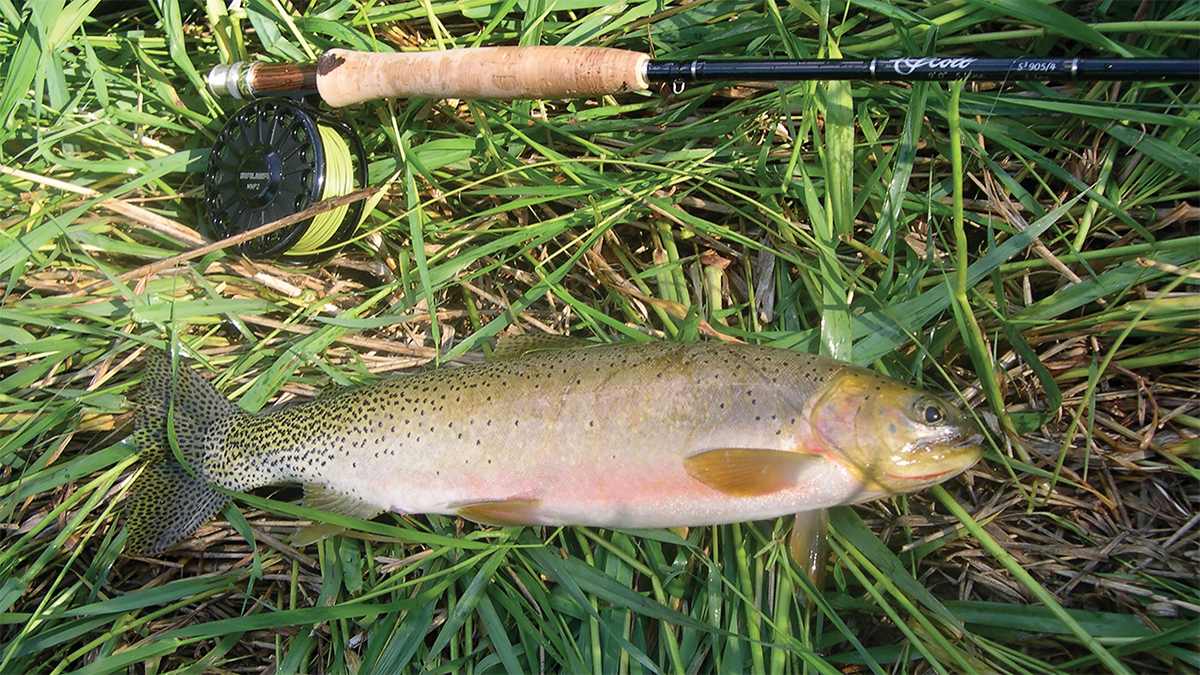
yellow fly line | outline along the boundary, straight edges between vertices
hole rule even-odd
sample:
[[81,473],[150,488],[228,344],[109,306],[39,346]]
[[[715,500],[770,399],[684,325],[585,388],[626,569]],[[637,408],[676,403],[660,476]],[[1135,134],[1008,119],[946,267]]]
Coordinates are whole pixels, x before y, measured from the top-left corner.
[[[353,190],[353,166],[351,152],[344,139],[332,129],[324,126],[317,126],[325,157],[325,173],[321,201],[348,194]],[[287,255],[305,255],[313,253],[322,246],[330,242],[340,229],[349,209],[348,204],[313,217],[311,223],[299,240],[287,251]]]

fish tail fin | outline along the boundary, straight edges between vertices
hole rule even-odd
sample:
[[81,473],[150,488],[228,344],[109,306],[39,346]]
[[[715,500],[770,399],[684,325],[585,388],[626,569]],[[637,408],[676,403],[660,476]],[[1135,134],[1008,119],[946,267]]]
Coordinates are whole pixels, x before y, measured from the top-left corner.
[[[148,354],[141,388],[129,401],[134,411],[135,443],[146,465],[131,488],[126,509],[126,521],[129,534],[126,549],[132,554],[157,554],[180,542],[219,511],[230,498],[212,486],[215,462],[223,456],[223,448],[214,446],[206,430],[231,423],[240,411],[205,380],[188,368],[172,369],[170,356],[156,349]],[[180,462],[171,445],[172,432],[185,464]]]
[[229,501],[229,497],[197,477],[174,459],[147,464],[130,492],[125,513],[129,535],[125,550],[132,555],[155,555],[170,548],[188,536],[214,515]]

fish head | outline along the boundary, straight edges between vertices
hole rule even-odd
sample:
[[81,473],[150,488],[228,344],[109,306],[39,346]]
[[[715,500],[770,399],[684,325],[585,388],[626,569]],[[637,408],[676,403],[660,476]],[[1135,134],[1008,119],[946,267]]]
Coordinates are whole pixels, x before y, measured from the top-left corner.
[[914,492],[949,479],[975,464],[982,456],[982,435],[977,425],[962,412],[939,397],[897,381],[860,368],[848,367],[832,380],[816,401],[810,415],[812,428],[825,453],[837,460],[861,480],[870,497]]

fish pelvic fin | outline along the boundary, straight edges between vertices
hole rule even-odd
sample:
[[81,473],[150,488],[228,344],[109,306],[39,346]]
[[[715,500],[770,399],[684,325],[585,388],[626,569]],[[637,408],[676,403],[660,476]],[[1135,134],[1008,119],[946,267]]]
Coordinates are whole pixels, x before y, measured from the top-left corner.
[[541,509],[541,501],[536,499],[510,499],[456,504],[449,506],[459,516],[482,524],[496,526],[526,526],[544,524],[545,518]]
[[[808,576],[818,590],[823,588],[826,570],[830,552],[828,541],[828,510],[823,509],[814,511],[796,513],[792,530],[788,540],[788,549],[792,558]],[[806,596],[802,591],[797,591],[803,600]]]
[[[166,353],[156,350],[148,353],[141,389],[128,400],[134,412],[134,441],[146,465],[131,488],[126,509],[126,526],[129,532],[126,550],[131,554],[157,554],[171,547],[189,535],[221,509],[230,498],[209,484],[214,482],[215,464],[223,454],[223,448],[214,446],[212,439],[222,436],[213,429],[228,428],[242,412],[199,375],[186,367],[173,372],[170,358]],[[179,450],[178,457],[170,444],[172,435]]]

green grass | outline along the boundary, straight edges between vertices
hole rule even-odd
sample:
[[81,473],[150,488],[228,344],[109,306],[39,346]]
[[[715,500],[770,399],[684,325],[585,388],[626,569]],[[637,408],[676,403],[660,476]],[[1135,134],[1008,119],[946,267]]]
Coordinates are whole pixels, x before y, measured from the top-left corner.
[[[984,673],[1197,672],[1200,308],[1200,84],[1090,83],[1076,86],[831,83],[708,85],[577,101],[380,101],[336,113],[362,132],[378,196],[355,240],[323,267],[299,268],[211,252],[147,273],[145,266],[196,247],[206,150],[237,103],[210,97],[201,80],[211,66],[239,58],[308,59],[333,46],[377,50],[506,44],[591,44],[652,51],[656,57],[864,57],[911,54],[1198,57],[1200,4],[1013,0],[758,3],[710,0],[687,4],[474,0],[452,3],[250,2],[231,14],[219,3],[0,0],[0,276],[0,672],[575,672]],[[122,497],[137,466],[124,396],[138,385],[141,348],[185,343],[218,388],[252,410],[432,361],[474,361],[492,336],[516,332],[698,340],[721,336],[839,356],[965,400],[992,428],[988,458],[968,475],[929,492],[831,512],[831,566],[820,590],[787,558],[788,521],[656,532],[488,528],[437,516],[356,521],[298,508],[290,488],[246,494],[175,551],[152,559],[122,557]],[[351,526],[348,533],[297,551],[287,543],[298,521],[315,517]]]

